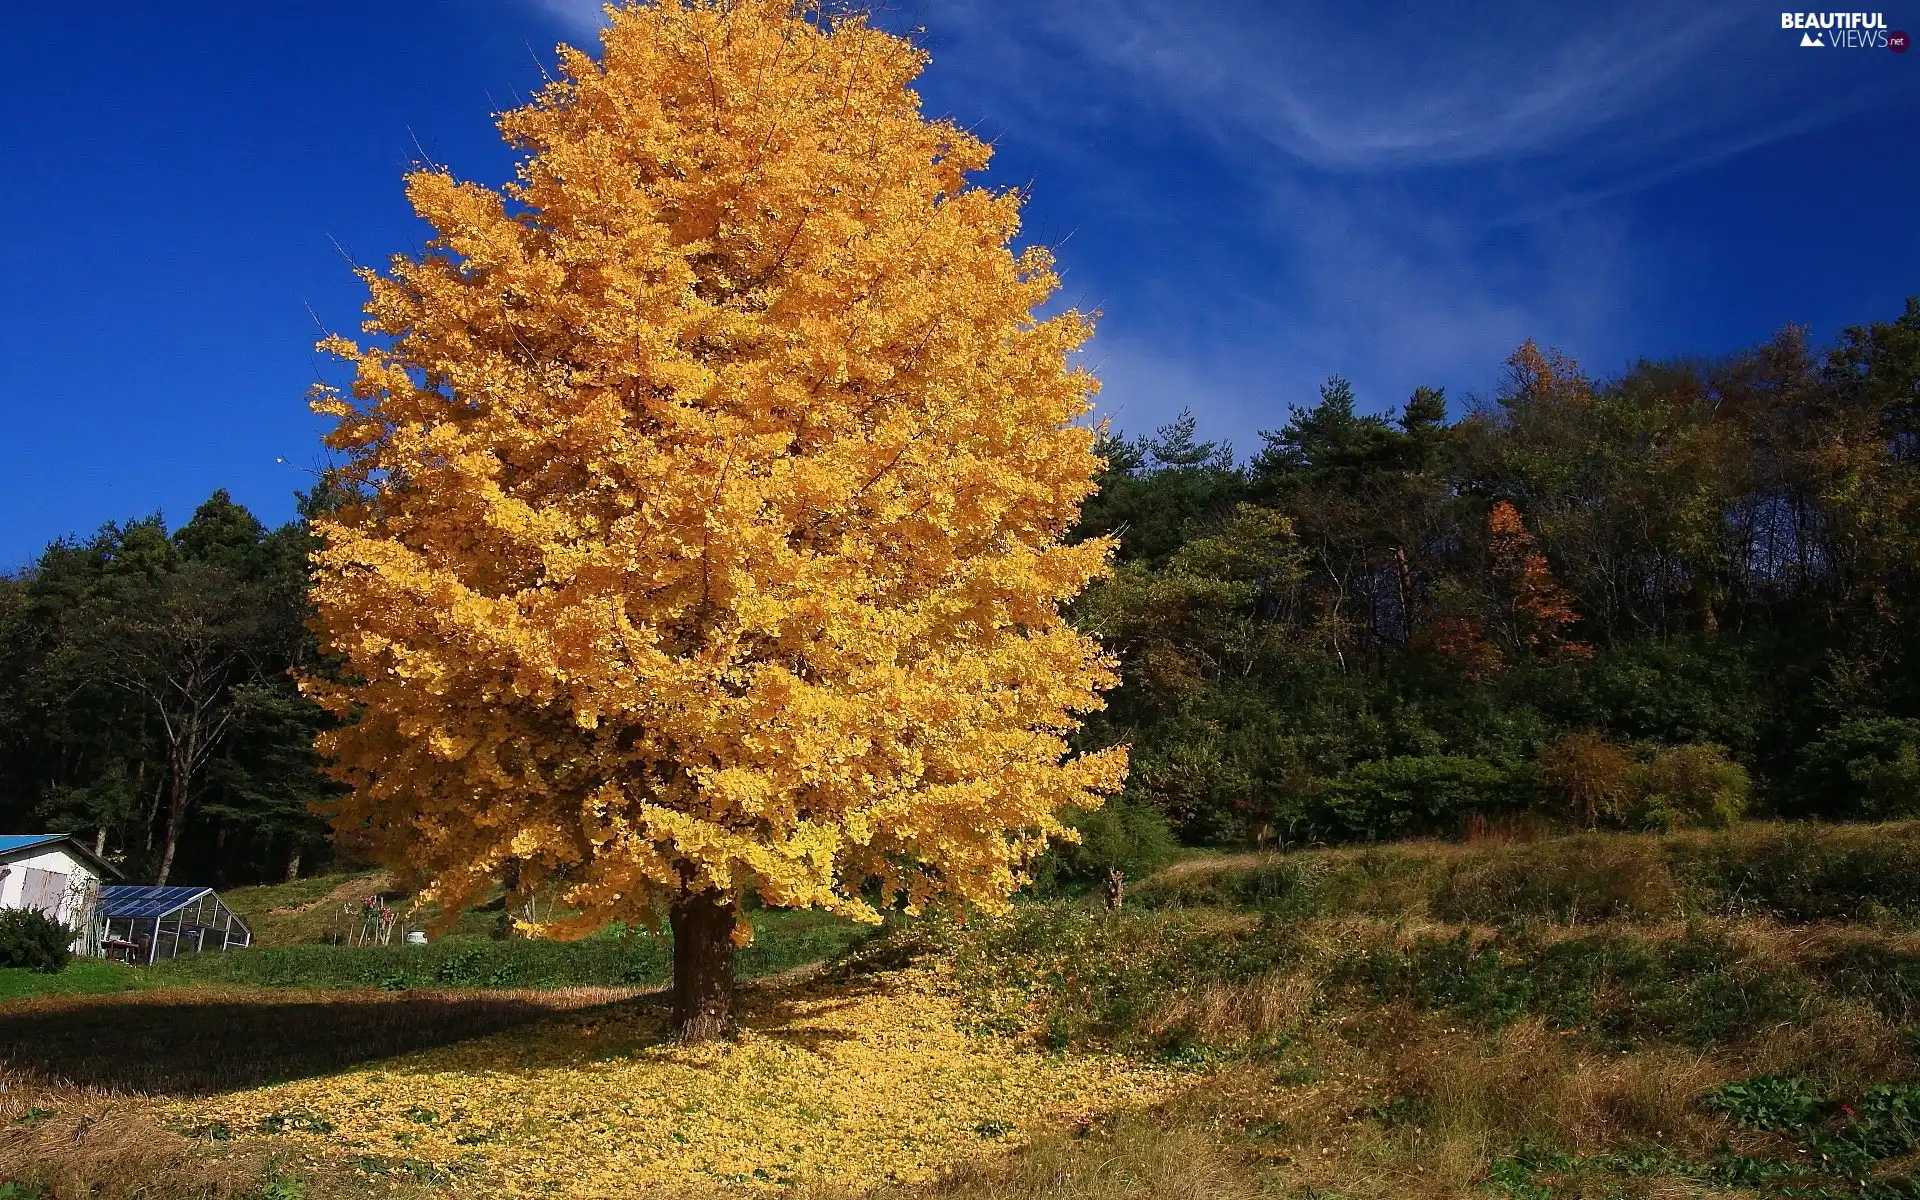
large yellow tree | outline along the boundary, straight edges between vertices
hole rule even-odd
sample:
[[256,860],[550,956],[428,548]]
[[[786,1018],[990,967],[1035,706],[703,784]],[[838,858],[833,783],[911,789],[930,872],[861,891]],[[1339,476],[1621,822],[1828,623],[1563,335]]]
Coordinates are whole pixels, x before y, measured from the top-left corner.
[[336,819],[454,912],[506,877],[519,894],[554,893],[564,916],[530,932],[576,937],[615,920],[671,924],[679,1035],[699,1041],[723,1030],[731,1017],[733,948],[750,938],[740,905],[816,906],[867,921],[890,903],[1001,903],[1069,806],[1091,806],[1123,781],[1123,751],[1071,754],[1066,738],[1114,679],[1099,647],[1064,623],[1059,608],[1105,568],[1108,545],[1062,541],[1099,465],[1081,417],[1096,383],[1069,360],[1091,331],[1082,314],[1035,315],[1058,284],[1047,252],[1014,249],[1021,196],[967,185],[989,148],[949,121],[924,119],[911,86],[926,57],[905,39],[780,0],[663,0],[613,10],[600,57],[562,47],[560,79],[498,123],[522,157],[516,181],[496,191],[423,168],[406,177],[412,206],[437,232],[422,254],[367,272],[366,342],[331,337],[322,346],[352,363],[354,383],[315,396],[361,501],[317,521],[314,598],[325,645],[343,660],[342,683],[307,684],[345,723],[321,743],[350,792]]

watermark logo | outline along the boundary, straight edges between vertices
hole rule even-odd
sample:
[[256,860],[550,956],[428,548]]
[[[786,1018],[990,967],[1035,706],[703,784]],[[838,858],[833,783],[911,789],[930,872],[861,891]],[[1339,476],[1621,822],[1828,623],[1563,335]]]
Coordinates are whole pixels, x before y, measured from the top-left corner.
[[1841,49],[1890,49],[1897,53],[1904,53],[1910,43],[1904,31],[1890,31],[1883,13],[1837,12],[1822,13],[1782,12],[1780,28],[1801,33],[1799,45],[1804,48]]

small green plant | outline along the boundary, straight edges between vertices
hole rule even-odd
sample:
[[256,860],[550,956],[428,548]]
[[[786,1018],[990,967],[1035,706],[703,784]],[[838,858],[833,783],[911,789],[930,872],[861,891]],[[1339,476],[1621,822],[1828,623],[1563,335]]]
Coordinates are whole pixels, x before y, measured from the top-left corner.
[[332,1122],[316,1114],[303,1110],[292,1110],[285,1112],[274,1113],[259,1119],[259,1130],[264,1133],[278,1133],[288,1131],[327,1133],[334,1129]]
[[1056,842],[1033,867],[1034,891],[1042,895],[1083,890],[1106,879],[1109,871],[1118,870],[1131,879],[1142,879],[1171,860],[1178,848],[1165,815],[1146,804],[1123,796],[1112,799],[1095,811],[1073,815],[1070,823],[1081,839],[1077,842]]
[[40,911],[31,909],[0,909],[0,967],[24,968],[37,972],[51,974],[62,971],[72,959],[71,945],[76,935],[72,929]]
[[232,1139],[232,1129],[228,1122],[221,1120],[214,1120],[187,1126],[181,1129],[182,1136],[192,1139],[224,1142]]
[[1724,1084],[1708,1093],[1706,1099],[1707,1106],[1736,1125],[1765,1132],[1791,1132],[1800,1130],[1812,1121],[1823,1104],[1823,1097],[1798,1078],[1773,1075],[1760,1075]]
[[306,1200],[307,1194],[305,1186],[295,1177],[281,1173],[277,1169],[269,1172],[254,1195],[256,1200]]

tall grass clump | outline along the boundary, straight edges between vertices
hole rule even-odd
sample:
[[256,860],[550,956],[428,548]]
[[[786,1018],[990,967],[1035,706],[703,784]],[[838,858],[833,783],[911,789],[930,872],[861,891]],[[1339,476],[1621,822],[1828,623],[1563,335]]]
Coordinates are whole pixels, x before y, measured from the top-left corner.
[[1664,921],[1697,917],[1760,917],[1786,922],[1920,921],[1920,821],[1858,827],[1749,822],[1721,830],[1693,830],[1662,834],[1591,833],[1525,842],[1450,843],[1415,842],[1360,849],[1326,849],[1190,860],[1164,870],[1132,890],[1137,903],[1156,908],[1232,908],[1297,919],[1369,916],[1501,925],[1523,920],[1573,924]]

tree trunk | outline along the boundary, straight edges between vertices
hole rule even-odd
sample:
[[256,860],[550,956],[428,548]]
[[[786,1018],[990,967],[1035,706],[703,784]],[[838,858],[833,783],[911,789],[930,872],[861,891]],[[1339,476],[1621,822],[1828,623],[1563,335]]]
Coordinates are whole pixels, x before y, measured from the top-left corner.
[[[145,827],[144,840],[144,849],[149,853],[153,850],[154,828],[160,802],[161,789],[157,785],[151,803],[141,805]],[[143,757],[136,762],[135,795],[144,800],[144,783],[147,767],[144,751],[146,728],[143,720],[141,737],[143,745]]]
[[682,895],[673,905],[668,916],[673,937],[674,992],[672,1017],[681,1044],[697,1044],[729,1033],[733,1024],[734,980],[734,946],[732,935],[736,918],[735,903],[710,892]]
[[156,878],[156,885],[166,885],[174,858],[191,785],[191,758],[182,763],[178,754],[172,767],[170,793],[162,854]]
[[289,851],[287,862],[286,875],[287,882],[294,882],[298,880],[301,863],[301,851],[297,845]]

